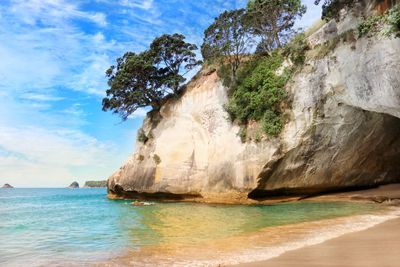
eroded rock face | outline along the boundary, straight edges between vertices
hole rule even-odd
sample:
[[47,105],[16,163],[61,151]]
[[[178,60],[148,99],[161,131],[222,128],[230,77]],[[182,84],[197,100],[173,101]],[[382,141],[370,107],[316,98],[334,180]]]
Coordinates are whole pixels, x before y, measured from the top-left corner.
[[115,173],[108,179],[109,194],[127,197],[149,197],[199,199],[216,202],[241,202],[249,196],[253,198],[286,194],[306,194],[352,187],[370,186],[390,182],[400,182],[400,39],[360,39],[353,42],[342,43],[332,52],[322,59],[308,61],[301,71],[295,75],[294,80],[287,88],[292,104],[285,114],[289,119],[279,138],[270,138],[259,143],[242,143],[238,136],[239,128],[231,123],[223,107],[227,100],[226,90],[222,85],[215,72],[207,75],[203,73],[189,85],[187,90],[180,99],[170,101],[163,106],[159,115],[147,116],[143,126],[144,133],[152,138],[144,144],[138,143],[136,153]]
[[188,89],[179,100],[172,100],[163,106],[160,112],[161,119],[156,123],[157,118],[149,117],[144,121],[143,129],[147,136],[152,136],[145,144],[137,143],[137,151],[109,180],[109,189],[116,193],[137,192],[154,194],[161,197],[168,196],[174,198],[179,195],[191,198],[200,196],[205,197],[215,194],[226,195],[237,198],[246,197],[248,192],[256,186],[256,180],[264,165],[279,148],[279,141],[266,144],[242,143],[238,135],[239,127],[230,123],[228,116],[223,107],[227,100],[226,90],[222,85],[215,72],[207,75],[203,74],[189,85]]

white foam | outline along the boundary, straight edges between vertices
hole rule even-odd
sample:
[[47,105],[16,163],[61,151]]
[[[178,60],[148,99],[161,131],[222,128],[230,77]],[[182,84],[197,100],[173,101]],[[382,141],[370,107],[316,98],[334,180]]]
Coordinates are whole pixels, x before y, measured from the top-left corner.
[[210,260],[200,260],[188,262],[176,262],[170,266],[174,266],[178,267],[183,266],[196,266],[200,267],[209,266],[221,266],[260,261],[264,261],[281,255],[286,252],[298,249],[305,247],[322,243],[326,241],[346,234],[365,230],[389,220],[400,217],[400,208],[392,208],[388,213],[377,215],[364,215],[354,216],[344,219],[343,223],[335,224],[329,226],[325,226],[317,232],[307,234],[306,236],[300,239],[281,244],[271,247],[257,247],[248,249],[229,255],[222,255],[219,258]]

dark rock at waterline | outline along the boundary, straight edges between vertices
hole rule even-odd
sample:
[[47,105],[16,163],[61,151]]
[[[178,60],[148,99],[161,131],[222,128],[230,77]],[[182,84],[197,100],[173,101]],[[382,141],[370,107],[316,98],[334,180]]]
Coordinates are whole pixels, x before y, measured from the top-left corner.
[[14,187],[7,183],[3,185],[2,188],[14,188]]
[[79,183],[75,181],[72,183],[71,184],[68,188],[79,188]]

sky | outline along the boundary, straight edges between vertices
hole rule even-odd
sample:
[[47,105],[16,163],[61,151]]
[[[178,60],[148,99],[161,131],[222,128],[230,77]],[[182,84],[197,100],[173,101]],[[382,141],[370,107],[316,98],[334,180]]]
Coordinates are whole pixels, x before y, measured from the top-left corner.
[[[101,102],[107,88],[106,69],[115,62],[115,59],[127,51],[138,52],[144,50],[155,37],[165,33],[183,33],[189,42],[201,45],[203,32],[222,11],[244,7],[247,0],[31,0],[0,0],[0,186],[5,183],[18,187],[65,187],[75,180],[81,184],[88,180],[103,180],[116,171],[134,150],[137,131],[147,111],[140,109],[123,123],[118,116],[101,110]],[[313,0],[302,1],[308,8],[306,15],[297,23],[297,27],[307,27],[320,17],[320,8],[313,5]]]

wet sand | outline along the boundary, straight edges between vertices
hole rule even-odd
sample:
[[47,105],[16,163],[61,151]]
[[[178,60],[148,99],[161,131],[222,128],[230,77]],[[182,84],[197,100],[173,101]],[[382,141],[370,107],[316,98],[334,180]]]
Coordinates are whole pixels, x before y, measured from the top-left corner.
[[[399,266],[400,258],[400,218],[384,222],[366,230],[347,234],[324,242],[320,244],[309,246],[292,251],[288,251],[277,257],[269,260],[236,265],[231,265],[238,267],[325,267],[371,267],[375,266],[386,267],[395,267]],[[400,197],[400,184],[394,184],[368,190],[327,195],[313,198],[313,200],[322,200],[341,199],[364,200],[379,202],[391,202],[398,205]]]
[[399,266],[400,260],[400,218],[388,221],[366,230],[344,235],[340,237],[329,240],[321,244],[311,246],[292,251],[287,252],[278,257],[265,261],[249,263],[246,264],[232,265],[238,267],[315,267],[334,267],[371,267],[375,266],[386,267],[395,267]]

